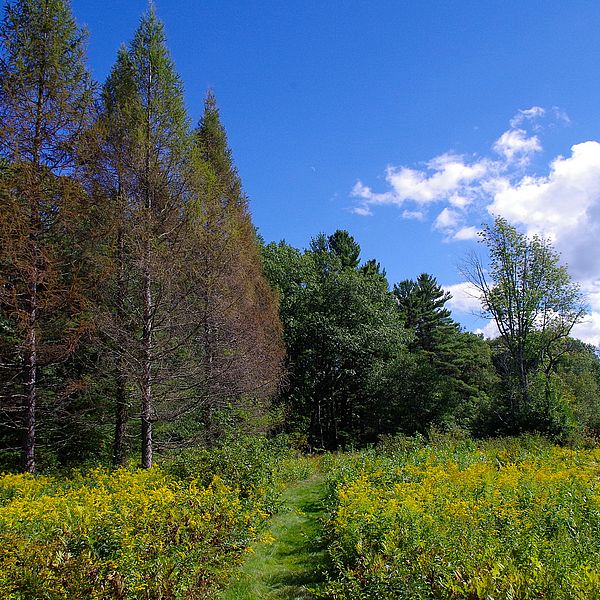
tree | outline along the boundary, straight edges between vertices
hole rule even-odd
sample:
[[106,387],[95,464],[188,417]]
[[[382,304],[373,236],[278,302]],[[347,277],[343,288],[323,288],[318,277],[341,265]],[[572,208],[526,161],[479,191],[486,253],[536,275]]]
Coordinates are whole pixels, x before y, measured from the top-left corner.
[[384,393],[389,398],[388,407],[394,407],[397,426],[407,433],[424,432],[431,426],[473,428],[481,409],[488,401],[493,385],[493,371],[490,352],[484,341],[474,334],[462,332],[445,305],[451,298],[450,293],[444,291],[431,274],[423,273],[415,280],[404,280],[394,286],[394,292],[398,305],[398,310],[406,328],[414,334],[409,344],[411,355],[398,365],[390,365],[388,389]]
[[270,280],[280,293],[281,311],[288,353],[288,384],[281,397],[290,409],[289,425],[291,429],[304,434],[313,447],[330,449],[374,440],[382,427],[379,405],[380,377],[382,366],[404,351],[407,336],[385,278],[371,261],[365,269],[358,267],[359,247],[348,233],[339,231],[330,236],[318,235],[312,241],[308,251],[301,253],[284,243],[265,247],[265,262]]
[[458,325],[452,320],[450,311],[445,307],[445,303],[452,298],[450,293],[444,291],[433,276],[423,272],[416,280],[404,280],[394,286],[394,294],[397,300],[399,310],[407,328],[415,331],[415,344],[426,352],[432,353],[448,338],[458,331]]
[[143,16],[129,47],[120,49],[113,69],[103,89],[99,118],[91,135],[87,160],[92,192],[98,194],[101,208],[102,248],[107,284],[101,295],[96,317],[105,348],[111,356],[115,375],[115,422],[114,463],[123,462],[123,442],[130,391],[137,386],[140,394],[142,467],[151,467],[153,460],[153,423],[158,420],[161,410],[169,410],[179,401],[186,383],[184,348],[193,334],[186,291],[190,284],[186,250],[184,207],[189,196],[187,185],[189,166],[189,124],[184,106],[182,85],[166,47],[164,28],[152,8]]
[[582,319],[586,311],[579,288],[571,279],[565,266],[559,264],[560,258],[548,239],[538,236],[529,237],[519,232],[504,219],[497,217],[493,226],[485,225],[481,233],[481,239],[489,253],[489,269],[476,255],[470,258],[464,273],[479,292],[484,315],[494,320],[500,334],[499,345],[505,354],[504,375],[510,383],[507,418],[513,422],[510,427],[518,429],[528,426],[527,419],[532,407],[531,386],[533,375],[541,371],[545,380],[546,413],[550,410],[549,404],[551,397],[550,376],[565,348],[564,343],[574,325]]
[[5,315],[11,320],[22,363],[23,388],[22,417],[23,441],[23,470],[35,472],[36,416],[38,407],[40,367],[60,361],[73,351],[82,330],[82,318],[86,301],[82,282],[73,263],[75,249],[69,230],[83,207],[81,189],[70,177],[75,167],[76,148],[80,135],[88,120],[92,98],[92,84],[84,65],[85,34],[77,27],[66,0],[17,0],[8,4],[0,29],[0,153],[7,166],[3,173],[6,201],[0,206],[1,264],[0,300]]
[[[247,415],[250,421],[267,410],[269,401],[278,388],[282,373],[284,350],[276,296],[264,277],[259,244],[241,182],[234,164],[214,94],[210,90],[205,101],[203,116],[193,135],[195,178],[193,188],[193,199],[187,206],[193,275],[196,285],[195,295],[200,309],[196,340],[196,353],[202,365],[201,376],[197,386],[207,424],[214,427],[214,415],[230,406],[236,412],[253,412],[255,416]],[[240,408],[245,398],[245,409]]]

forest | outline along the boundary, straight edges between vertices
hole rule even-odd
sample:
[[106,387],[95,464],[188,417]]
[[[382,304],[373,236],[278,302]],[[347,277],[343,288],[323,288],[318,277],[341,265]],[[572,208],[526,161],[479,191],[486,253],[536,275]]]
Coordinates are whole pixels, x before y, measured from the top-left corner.
[[[202,598],[222,588],[253,542],[264,540],[270,517],[281,509],[284,490],[315,480],[326,492],[327,582],[314,580],[312,593],[331,598],[428,598],[547,597],[568,598],[577,574],[582,599],[600,588],[597,542],[585,536],[598,524],[600,493],[592,473],[600,429],[600,356],[597,349],[571,337],[572,327],[585,319],[587,302],[547,237],[527,236],[501,217],[481,226],[480,243],[487,259],[465,256],[463,275],[480,297],[481,313],[496,324],[499,335],[491,340],[464,330],[446,307],[451,297],[430,272],[392,283],[376,258],[362,258],[360,245],[348,231],[317,232],[304,249],[262,239],[255,226],[213,91],[207,90],[201,121],[192,124],[185,107],[183,86],[167,47],[163,25],[151,6],[127,45],[121,46],[106,82],[93,82],[86,65],[86,32],[77,25],[67,0],[12,0],[6,4],[0,29],[0,468],[1,595],[7,598]],[[483,525],[468,547],[481,547],[481,565],[465,555],[446,556],[446,549],[464,546],[468,528],[445,529],[443,511],[455,510],[457,522],[472,525],[471,495]],[[523,512],[542,498],[561,513],[555,522],[536,512],[526,524]],[[512,541],[493,549],[494,526]],[[413,564],[396,557],[401,550],[416,557]],[[546,547],[563,549],[552,560]],[[587,548],[583,559],[573,544]]]

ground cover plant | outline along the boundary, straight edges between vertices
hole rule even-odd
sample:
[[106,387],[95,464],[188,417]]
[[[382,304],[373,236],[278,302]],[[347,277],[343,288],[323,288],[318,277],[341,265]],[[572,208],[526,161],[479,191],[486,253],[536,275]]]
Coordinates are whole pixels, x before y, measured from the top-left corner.
[[600,523],[599,449],[578,450],[556,447],[536,437],[485,442],[443,440],[427,446],[418,439],[399,439],[383,448],[330,459],[333,512],[328,524],[329,548],[335,566],[327,592],[328,598],[395,598],[470,598],[474,599],[543,598],[563,599],[599,597],[600,591],[600,540],[597,534]]
[[282,444],[254,438],[225,445],[212,451],[199,451],[193,455],[182,455],[150,470],[119,469],[112,471],[100,468],[66,477],[5,474],[0,479],[0,597],[9,600],[32,598],[60,599],[124,598],[212,598],[255,539],[261,535],[263,523],[277,504],[278,495],[286,480],[305,473],[301,464],[295,465]]

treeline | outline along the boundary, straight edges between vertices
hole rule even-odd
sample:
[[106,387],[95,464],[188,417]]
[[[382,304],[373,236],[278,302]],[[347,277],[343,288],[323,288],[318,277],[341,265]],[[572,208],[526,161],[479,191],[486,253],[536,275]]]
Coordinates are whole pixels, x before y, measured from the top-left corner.
[[360,247],[345,230],[315,237],[306,251],[300,251],[283,242],[264,247],[265,271],[280,296],[280,312],[286,339],[288,384],[280,398],[288,410],[288,429],[310,446],[327,449],[360,446],[376,441],[383,434],[424,434],[434,429],[484,437],[537,431],[564,443],[596,438],[600,432],[600,359],[594,348],[570,337],[571,328],[586,314],[583,299],[547,239],[525,237],[500,218],[482,230],[482,243],[488,249],[489,265],[476,258],[467,259],[465,274],[482,300],[482,312],[496,322],[501,335],[492,341],[465,331],[454,321],[446,305],[451,296],[427,272],[389,287],[385,272],[375,260],[360,262]]
[[275,296],[263,277],[258,242],[213,95],[209,91],[200,123],[194,129],[185,110],[182,85],[166,47],[163,27],[152,9],[142,18],[130,44],[121,48],[106,83],[99,88],[91,79],[85,67],[85,33],[76,26],[67,0],[16,0],[7,4],[0,30],[0,370],[2,466],[15,467],[20,454],[22,470],[34,472],[37,466],[111,457],[115,465],[123,464],[129,450],[141,440],[141,465],[152,466],[154,446],[175,447],[208,440],[227,427],[260,426],[280,379],[284,352]]
[[445,306],[450,297],[429,273],[391,285],[376,260],[361,262],[359,245],[345,230],[315,237],[305,252],[283,243],[266,245],[257,237],[213,93],[208,93],[199,125],[192,127],[184,105],[182,85],[167,49],[163,28],[152,8],[141,20],[130,44],[121,48],[105,85],[95,85],[85,67],[85,34],[77,27],[66,0],[13,0],[6,5],[0,39],[0,469],[35,469],[102,461],[120,465],[137,453],[144,468],[153,465],[153,451],[214,443],[230,434],[284,431],[311,449],[336,449],[375,442],[382,434],[427,432],[433,428],[485,436],[537,431],[564,440],[600,433],[600,361],[592,348],[569,337],[585,311],[579,292],[547,240],[525,237],[501,219],[483,230],[482,240],[489,251],[489,266],[474,259],[466,271],[482,300],[482,311],[495,320],[501,336],[491,342],[461,329]]

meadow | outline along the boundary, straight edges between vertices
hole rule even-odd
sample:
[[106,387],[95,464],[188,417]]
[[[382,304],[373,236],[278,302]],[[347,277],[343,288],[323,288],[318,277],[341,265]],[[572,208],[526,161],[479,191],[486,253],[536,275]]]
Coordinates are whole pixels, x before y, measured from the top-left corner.
[[58,476],[4,475],[0,477],[0,597],[8,600],[43,599],[191,599],[226,598],[434,599],[586,599],[600,597],[600,449],[573,449],[556,446],[539,437],[508,438],[481,442],[438,435],[429,440],[419,437],[391,437],[367,451],[324,454],[320,459],[299,457],[279,442],[253,437],[209,450],[186,451],[149,470],[100,468]]
[[26,474],[5,474],[0,477],[0,596],[3,600],[123,598],[163,599],[182,598],[188,599],[213,597],[261,533],[263,523],[276,508],[279,495],[286,481],[297,476],[298,465],[281,445],[258,438],[249,438],[243,441],[231,442],[212,452],[201,450],[183,453],[150,470],[130,469],[109,470],[101,468],[59,476],[33,476]]
[[600,596],[600,486],[600,450],[575,450],[554,446],[538,437],[480,442],[443,438],[429,445],[416,438],[389,439],[379,450],[330,457],[331,516],[327,524],[330,554],[334,565],[325,597],[339,599],[419,599],[424,598],[471,599],[596,598]]

